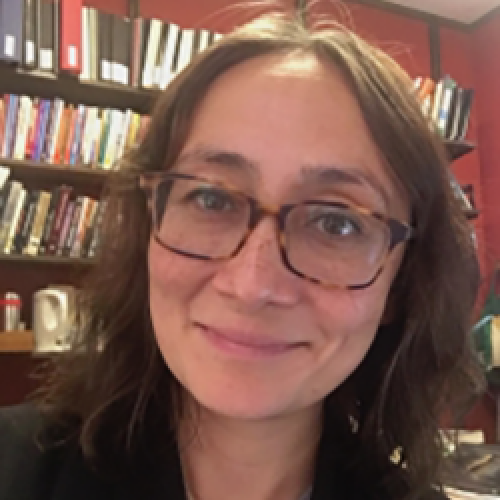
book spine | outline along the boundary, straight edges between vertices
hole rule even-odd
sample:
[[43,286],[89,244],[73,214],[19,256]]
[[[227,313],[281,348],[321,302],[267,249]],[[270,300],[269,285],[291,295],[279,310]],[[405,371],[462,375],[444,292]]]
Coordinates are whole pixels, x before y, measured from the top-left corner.
[[59,236],[56,251],[56,255],[62,256],[70,226],[74,211],[75,205],[75,200],[70,200],[66,208],[64,215],[63,222]]
[[26,210],[21,229],[17,234],[15,238],[14,245],[14,251],[17,253],[23,253],[25,247],[27,243],[35,217],[38,202],[40,193],[37,189],[29,193],[29,199]]
[[48,210],[51,196],[49,192],[43,191],[40,194],[35,217],[28,241],[23,253],[28,255],[37,256],[38,251]]
[[59,239],[62,228],[64,216],[69,200],[72,189],[67,186],[60,187],[61,191],[59,198],[57,207],[55,211],[55,215],[53,224],[50,233],[48,240],[47,247],[47,254],[52,255],[56,254]]
[[97,211],[94,220],[92,230],[92,235],[90,239],[89,249],[88,250],[87,255],[90,259],[96,256],[98,248],[100,241],[100,232],[103,221],[105,214],[107,204],[106,200],[101,200],[98,205]]
[[12,221],[16,209],[18,197],[20,196],[21,191],[23,188],[21,183],[17,181],[13,181],[11,187],[8,198],[3,211],[2,218],[0,225],[0,249],[4,248]]
[[20,219],[26,196],[26,189],[22,188],[17,198],[17,202],[14,209],[13,216],[11,220],[4,248],[3,249],[4,253],[10,254],[14,238],[18,225]]
[[60,7],[59,11],[60,15],[60,30],[59,39],[60,43],[59,52],[59,66],[61,70],[67,71],[76,74],[80,73],[82,66],[81,62],[82,16],[82,0],[59,0]]
[[31,159],[33,155],[35,141],[36,131],[38,126],[39,120],[39,99],[34,97],[32,104],[30,116],[30,121],[28,129],[25,147],[25,158]]
[[49,100],[45,99],[41,101],[41,105],[40,114],[41,112],[39,127],[37,131],[35,143],[35,150],[33,159],[36,161],[40,161],[45,140],[47,125],[49,118],[51,103]]
[[47,253],[47,248],[51,232],[55,218],[56,210],[58,206],[60,198],[61,192],[61,188],[57,187],[52,192],[50,201],[40,243],[38,250],[38,255],[43,255]]
[[75,240],[82,213],[84,197],[79,195],[76,200],[73,212],[67,234],[64,244],[63,249],[63,256],[69,256]]

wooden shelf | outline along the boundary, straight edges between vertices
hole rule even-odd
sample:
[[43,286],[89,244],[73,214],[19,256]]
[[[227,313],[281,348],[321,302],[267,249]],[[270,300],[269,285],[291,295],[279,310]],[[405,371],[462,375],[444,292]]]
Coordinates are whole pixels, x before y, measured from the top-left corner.
[[34,348],[34,339],[32,331],[15,331],[13,332],[0,332],[0,353],[5,352],[11,352],[9,353],[18,352],[32,352]]
[[474,220],[478,218],[481,212],[475,209],[468,209],[470,210],[465,210],[465,214],[467,219],[470,220]]
[[17,263],[19,264],[42,265],[56,265],[75,266],[80,267],[93,265],[94,261],[92,258],[79,258],[63,257],[50,255],[36,256],[13,254],[0,254],[0,265],[4,262],[13,264]]
[[34,97],[50,98],[59,97],[68,103],[92,105],[105,108],[109,107],[123,109],[130,108],[142,114],[149,114],[160,91],[139,89],[130,86],[98,81],[81,81],[75,76],[63,74],[56,74],[40,71],[28,71],[1,63],[0,70],[1,92],[6,93],[23,94]]
[[81,186],[102,188],[105,183],[113,171],[106,170],[84,166],[64,165],[58,165],[27,160],[19,160],[7,158],[0,158],[0,165],[11,168],[11,176],[24,182],[32,180],[59,183],[67,183],[76,186]]
[[468,141],[455,141],[445,140],[445,145],[449,155],[449,157],[452,162],[473,151],[476,147],[476,145]]

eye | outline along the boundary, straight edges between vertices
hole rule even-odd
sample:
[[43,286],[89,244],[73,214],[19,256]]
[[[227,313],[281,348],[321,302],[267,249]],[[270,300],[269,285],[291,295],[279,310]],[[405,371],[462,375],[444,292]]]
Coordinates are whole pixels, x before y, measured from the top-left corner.
[[189,202],[193,202],[202,210],[218,212],[226,212],[234,209],[235,204],[231,194],[221,189],[210,187],[200,187],[188,193],[185,198]]
[[311,223],[315,225],[316,227],[327,235],[332,236],[347,236],[358,235],[362,233],[362,227],[354,218],[342,213],[326,213],[314,217]]

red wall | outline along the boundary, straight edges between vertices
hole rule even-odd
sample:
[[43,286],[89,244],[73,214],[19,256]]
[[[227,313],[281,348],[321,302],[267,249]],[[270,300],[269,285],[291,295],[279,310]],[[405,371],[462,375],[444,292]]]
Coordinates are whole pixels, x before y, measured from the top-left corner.
[[[155,18],[174,21],[182,27],[198,28],[203,27],[219,32],[225,33],[259,15],[276,9],[256,4],[260,2],[249,2],[247,6],[233,0],[176,0],[172,1],[152,0],[140,0],[140,12],[143,17],[150,18]],[[281,0],[274,5],[281,5],[283,10],[294,10],[295,0]]]
[[329,0],[311,1],[310,21],[325,19],[329,20],[333,19],[345,25],[370,42],[391,55],[413,77],[430,74],[430,53],[428,25],[422,21],[402,16],[385,10],[364,5],[352,4],[348,6],[340,6]]
[[476,74],[476,89],[479,117],[478,132],[481,169],[481,182],[483,206],[484,229],[486,242],[485,253],[489,272],[495,266],[500,257],[500,231],[497,224],[500,219],[500,86],[500,61],[498,57],[498,48],[500,44],[500,14],[482,24],[471,36],[474,59],[474,70]]
[[473,222],[478,242],[482,276],[487,276],[490,263],[486,254],[485,227],[484,207],[482,194],[481,171],[479,140],[479,108],[477,92],[478,79],[476,75],[474,46],[472,42],[472,37],[470,33],[442,26],[440,30],[441,60],[442,75],[448,74],[462,87],[476,89],[476,97],[473,103],[467,139],[479,146],[476,150],[458,160],[451,165],[452,170],[462,186],[468,184],[473,184],[476,206],[481,212],[481,216]]

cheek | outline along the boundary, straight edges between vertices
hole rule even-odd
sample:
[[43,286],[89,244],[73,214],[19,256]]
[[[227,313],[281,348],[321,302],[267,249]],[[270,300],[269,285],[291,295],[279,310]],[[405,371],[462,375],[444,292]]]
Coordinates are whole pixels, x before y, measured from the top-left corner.
[[316,361],[318,370],[312,385],[314,392],[327,394],[334,387],[338,386],[354,371],[364,358],[375,337],[385,309],[388,286],[381,280],[365,290],[350,291],[340,290],[326,290],[315,287],[308,292],[308,299],[315,319],[317,331],[321,332],[321,347],[317,351]]
[[164,339],[167,335],[172,336],[184,325],[188,317],[189,306],[192,299],[204,285],[207,279],[207,263],[186,258],[164,249],[152,240],[149,246],[148,256],[150,305],[151,314],[155,331],[158,338]]

